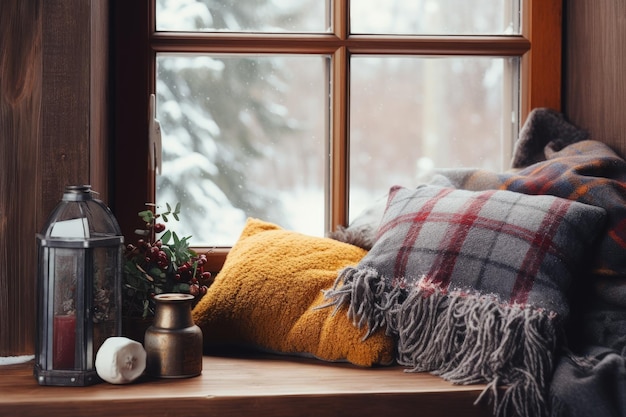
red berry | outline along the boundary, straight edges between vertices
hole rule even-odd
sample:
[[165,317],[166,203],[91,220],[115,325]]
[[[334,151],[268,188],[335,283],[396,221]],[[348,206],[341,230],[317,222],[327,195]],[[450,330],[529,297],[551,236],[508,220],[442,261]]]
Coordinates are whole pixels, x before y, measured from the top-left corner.
[[191,285],[189,290],[191,295],[196,296],[199,294],[200,290],[199,286],[197,284],[193,284]]
[[155,223],[154,227],[154,231],[157,233],[159,233],[163,232],[166,228],[165,224],[161,223]]

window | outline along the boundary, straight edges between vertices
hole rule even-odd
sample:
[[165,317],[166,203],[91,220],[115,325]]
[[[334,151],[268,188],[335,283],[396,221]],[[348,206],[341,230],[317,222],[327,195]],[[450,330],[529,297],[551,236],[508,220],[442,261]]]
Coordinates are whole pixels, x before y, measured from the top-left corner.
[[[145,201],[172,202],[181,200],[189,218],[182,217],[183,234],[193,234],[196,246],[231,246],[249,214],[318,236],[351,218],[395,183],[410,185],[434,167],[471,165],[497,169],[506,167],[519,126],[530,109],[539,106],[560,107],[560,68],[561,2],[554,0],[501,0],[389,1],[341,0],[288,2],[281,0],[254,2],[195,0],[156,0],[144,5],[116,5],[116,175],[113,207],[124,230],[131,230],[137,210]],[[148,156],[149,94],[156,94],[156,112],[162,126],[164,147],[163,175],[155,177]]]

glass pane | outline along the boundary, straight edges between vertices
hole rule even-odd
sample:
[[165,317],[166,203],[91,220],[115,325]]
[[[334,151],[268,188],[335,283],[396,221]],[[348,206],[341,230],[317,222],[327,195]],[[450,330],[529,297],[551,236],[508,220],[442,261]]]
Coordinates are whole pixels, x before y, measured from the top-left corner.
[[157,58],[157,116],[161,123],[163,135],[163,170],[157,181],[157,205],[182,203],[181,221],[172,225],[179,236],[192,235],[192,245],[227,246],[235,243],[248,216],[274,222],[286,228],[314,235],[324,235],[324,184],[328,136],[329,57],[308,55],[284,56],[224,56],[159,54]]
[[77,325],[76,310],[81,307],[77,303],[79,287],[77,280],[82,278],[80,271],[84,261],[80,256],[83,252],[71,249],[55,248],[51,250],[52,266],[53,271],[49,276],[54,278],[53,347],[53,369],[76,369],[76,329]]
[[512,152],[513,141],[517,131],[517,109],[512,103],[518,103],[518,58],[483,57],[352,57],[351,64],[350,134],[350,215],[351,221],[375,200],[384,197],[392,185],[415,186],[423,181],[434,168],[477,167],[499,171],[508,165]]
[[93,334],[92,353],[88,358],[88,367],[93,366],[92,361],[95,359],[97,352],[107,338],[118,335],[119,328],[118,317],[120,317],[118,310],[121,308],[119,297],[115,290],[119,285],[117,271],[117,267],[120,263],[120,257],[119,248],[112,246],[106,247],[95,247],[92,249],[93,263],[93,281],[92,286],[93,292],[92,296],[93,304],[92,308]]
[[264,32],[268,33],[287,32],[328,32],[330,25],[329,0],[300,0],[296,1],[288,0],[156,0],[156,26],[158,31],[191,31],[214,32]]
[[412,1],[398,0],[377,1],[373,0],[352,0],[350,9],[352,33],[444,35],[520,34],[520,0],[416,0]]

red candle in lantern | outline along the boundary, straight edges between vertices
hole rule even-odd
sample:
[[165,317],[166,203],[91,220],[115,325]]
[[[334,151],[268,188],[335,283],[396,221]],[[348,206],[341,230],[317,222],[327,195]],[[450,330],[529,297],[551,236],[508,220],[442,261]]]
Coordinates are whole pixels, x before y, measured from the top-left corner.
[[74,369],[75,365],[76,318],[75,315],[58,315],[54,317],[54,327],[53,332],[54,336],[53,347],[53,369]]

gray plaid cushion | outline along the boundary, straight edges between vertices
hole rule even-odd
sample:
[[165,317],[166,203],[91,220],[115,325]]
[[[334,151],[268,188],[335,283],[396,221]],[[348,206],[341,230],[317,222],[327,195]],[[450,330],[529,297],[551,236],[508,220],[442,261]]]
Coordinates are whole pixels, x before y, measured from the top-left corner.
[[[326,292],[329,305],[348,305],[348,314],[358,327],[367,326],[370,333],[381,327],[397,338],[397,361],[418,371],[429,371],[455,383],[488,382],[484,392],[493,395],[495,415],[542,416],[546,414],[548,385],[559,334],[568,311],[566,292],[572,278],[584,264],[586,249],[602,229],[606,215],[604,209],[552,196],[535,196],[500,190],[478,192],[426,185],[413,190],[400,187],[390,189],[387,206],[378,230],[378,237],[372,248],[356,267],[347,267],[341,271],[333,288]],[[506,387],[500,396],[496,387],[501,385]]]
[[563,290],[567,288],[573,275],[577,272],[588,246],[603,227],[605,209],[547,195],[535,196],[501,190],[477,192],[427,185],[413,189],[396,186],[391,189],[386,210],[383,216],[375,245],[358,266],[374,268],[381,276],[397,285],[399,280],[410,283],[424,276],[442,288],[470,289],[499,296],[501,300],[516,304],[535,304],[561,314],[567,314],[567,304]]
[[[497,416],[546,416],[548,383],[553,367],[553,357],[568,307],[566,292],[572,278],[584,264],[586,249],[602,229],[606,213],[604,209],[552,196],[535,196],[500,190],[476,192],[430,185],[412,189],[392,187],[375,244],[357,266],[342,269],[333,287],[326,292],[329,305],[348,305],[348,316],[360,327],[365,325],[370,333],[381,327],[397,338],[396,355],[398,363],[409,366],[415,371],[429,371],[457,384],[488,382],[483,394],[493,395],[494,411]],[[495,387],[506,386],[501,396]]]

